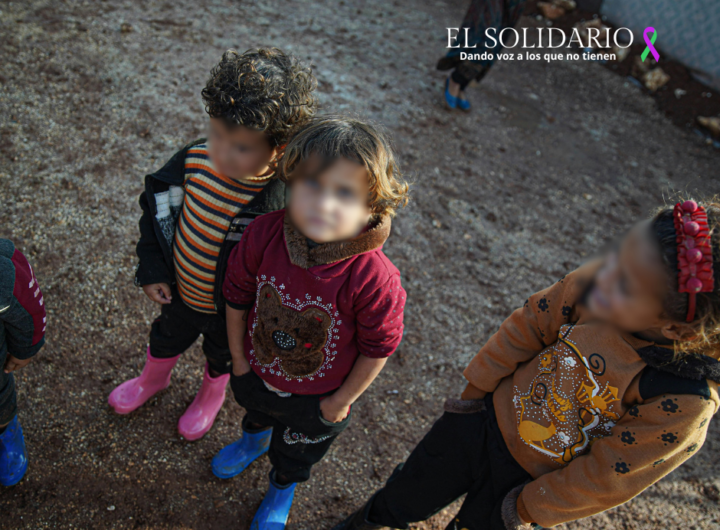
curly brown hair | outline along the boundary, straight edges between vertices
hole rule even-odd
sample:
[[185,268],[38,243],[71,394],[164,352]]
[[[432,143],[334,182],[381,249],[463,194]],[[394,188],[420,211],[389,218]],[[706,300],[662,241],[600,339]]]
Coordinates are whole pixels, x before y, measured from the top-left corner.
[[388,137],[377,127],[357,119],[338,115],[326,115],[312,120],[292,138],[278,164],[277,173],[282,180],[288,183],[300,175],[295,171],[301,163],[313,155],[317,155],[325,161],[322,167],[326,167],[336,159],[343,158],[358,163],[366,168],[369,181],[369,204],[374,214],[395,216],[396,208],[407,205],[409,185],[401,176]]
[[241,125],[251,129],[265,132],[273,145],[281,147],[287,143],[295,131],[316,113],[317,102],[314,92],[317,86],[317,81],[311,70],[296,57],[277,48],[258,48],[248,50],[241,54],[234,50],[229,50],[224,53],[220,62],[212,69],[210,77],[201,94],[209,117],[221,119],[232,125]]
[[[698,293],[696,300],[696,314],[692,326],[696,335],[690,340],[676,343],[676,353],[681,355],[693,352],[700,353],[716,358],[720,358],[720,203],[715,199],[703,202],[698,201],[699,205],[705,208],[711,233],[711,241],[714,270],[715,287],[713,292]],[[667,293],[664,303],[664,312],[666,317],[679,322],[685,322],[688,309],[688,294],[678,292],[678,259],[677,242],[673,214],[673,206],[666,206],[657,211],[651,222],[651,227],[667,272]]]

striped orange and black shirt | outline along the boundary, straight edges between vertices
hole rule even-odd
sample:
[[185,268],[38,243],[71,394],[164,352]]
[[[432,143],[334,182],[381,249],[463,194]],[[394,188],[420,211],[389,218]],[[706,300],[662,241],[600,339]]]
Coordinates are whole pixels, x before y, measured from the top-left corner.
[[184,199],[176,230],[173,250],[178,290],[183,301],[194,310],[204,313],[215,313],[214,292],[215,272],[219,253],[232,219],[263,189],[269,178],[247,181],[234,180],[218,172],[209,158],[206,143],[190,148],[185,159]]

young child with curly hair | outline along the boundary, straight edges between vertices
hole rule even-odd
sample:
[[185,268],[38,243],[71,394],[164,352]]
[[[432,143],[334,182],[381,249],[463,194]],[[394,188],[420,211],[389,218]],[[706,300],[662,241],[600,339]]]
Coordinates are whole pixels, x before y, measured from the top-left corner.
[[19,423],[15,384],[13,372],[27,366],[45,343],[46,314],[43,296],[32,268],[23,254],[8,239],[0,239],[0,485],[7,486],[15,485],[23,478],[28,466],[28,461],[22,427]]
[[315,121],[292,138],[278,167],[279,176],[289,184],[290,196],[287,209],[259,217],[248,226],[242,240],[231,256],[222,293],[227,301],[227,326],[233,362],[231,385],[238,403],[246,409],[242,438],[218,452],[211,465],[216,477],[229,478],[238,474],[268,449],[272,467],[269,489],[250,527],[259,530],[280,530],[285,526],[297,482],[308,481],[311,467],[322,459],[338,435],[349,425],[352,405],[374,380],[402,339],[405,296],[398,271],[381,250],[390,233],[391,219],[397,207],[407,202],[408,185],[400,178],[388,140],[376,128],[355,119],[330,116]]
[[227,51],[213,71],[202,95],[209,118],[209,137],[192,143],[177,152],[162,168],[145,178],[145,192],[140,196],[141,216],[136,282],[151,300],[161,305],[161,315],[152,323],[146,363],[141,375],[118,386],[109,396],[109,403],[120,415],[132,412],[169,384],[172,369],[180,357],[200,336],[204,337],[202,348],[207,360],[200,390],[178,424],[179,433],[187,440],[197,440],[209,431],[222,405],[232,363],[228,345],[221,289],[227,258],[250,221],[258,215],[284,207],[285,185],[275,174],[276,163],[292,134],[316,112],[314,91],[317,84],[311,71],[296,58],[277,49],[259,48],[241,53]]
[[447,400],[445,412],[408,458],[364,507],[333,530],[369,530],[384,527],[407,529],[410,522],[425,520],[464,494],[468,495],[448,529],[522,529],[549,527],[596,514],[630,500],[682,464],[699,450],[719,404],[720,358],[720,204],[701,205],[690,200],[661,210],[653,219],[637,224],[605,259],[582,267],[530,298],[506,320],[464,371],[468,383],[461,400]]

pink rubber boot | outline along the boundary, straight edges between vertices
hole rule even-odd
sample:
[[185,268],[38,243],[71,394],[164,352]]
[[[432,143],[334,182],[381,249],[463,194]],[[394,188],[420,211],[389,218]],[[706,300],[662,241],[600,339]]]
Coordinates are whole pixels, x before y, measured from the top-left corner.
[[206,363],[202,385],[193,402],[180,419],[178,425],[178,431],[187,441],[194,441],[203,437],[211,428],[217,415],[222,407],[225,399],[225,390],[231,374],[224,374],[212,379],[209,373],[209,367]]
[[159,391],[167,388],[170,382],[171,372],[180,356],[163,359],[152,357],[148,346],[146,363],[140,376],[125,382],[114,389],[109,396],[108,401],[111,407],[119,414],[128,414],[141,406]]

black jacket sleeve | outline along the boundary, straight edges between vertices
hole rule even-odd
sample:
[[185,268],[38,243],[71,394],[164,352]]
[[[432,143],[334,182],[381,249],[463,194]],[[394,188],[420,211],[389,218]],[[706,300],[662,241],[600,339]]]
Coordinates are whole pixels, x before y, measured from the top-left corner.
[[174,154],[163,167],[145,178],[145,190],[139,199],[142,215],[139,224],[141,235],[136,247],[136,252],[139,259],[135,277],[135,284],[139,286],[157,283],[166,283],[171,284],[174,280],[174,274],[171,269],[172,251],[165,242],[158,239],[155,223],[153,207],[154,199],[150,194],[157,194],[168,190],[171,185],[183,186],[184,180],[184,163],[189,148],[207,141],[203,138],[188,144]]
[[[135,283],[139,286],[157,283],[172,283],[172,276],[165,259],[163,250],[155,229],[152,210],[148,198],[147,185],[145,190],[140,197],[139,202],[142,211],[142,215],[139,222],[140,236],[136,249],[139,260],[136,272]],[[152,179],[152,175],[145,178]]]

